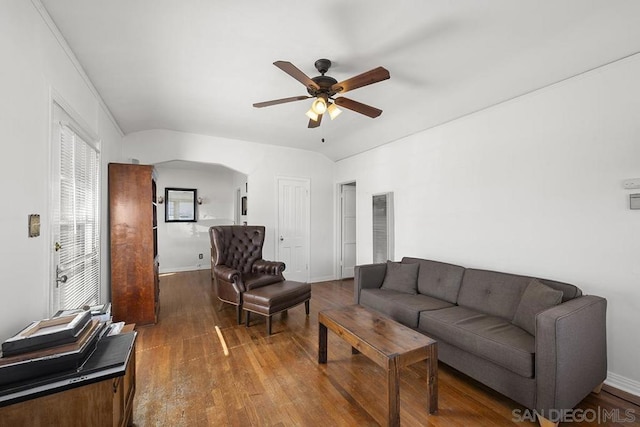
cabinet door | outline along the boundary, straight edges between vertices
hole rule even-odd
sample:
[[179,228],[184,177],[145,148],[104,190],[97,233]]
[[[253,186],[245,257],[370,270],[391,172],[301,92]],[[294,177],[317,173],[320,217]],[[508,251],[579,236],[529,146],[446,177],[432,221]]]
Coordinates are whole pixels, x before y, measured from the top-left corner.
[[112,380],[113,382],[113,426],[116,427],[123,425],[124,420],[125,400],[124,385],[121,376]]

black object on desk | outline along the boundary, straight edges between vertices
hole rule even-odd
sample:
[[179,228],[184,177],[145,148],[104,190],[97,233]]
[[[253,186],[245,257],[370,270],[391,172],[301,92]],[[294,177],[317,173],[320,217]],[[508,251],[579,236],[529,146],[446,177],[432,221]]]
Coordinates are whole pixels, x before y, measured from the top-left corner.
[[0,407],[46,395],[124,375],[137,333],[129,332],[101,338],[98,342],[95,350],[77,370],[68,371],[11,384],[0,387]]

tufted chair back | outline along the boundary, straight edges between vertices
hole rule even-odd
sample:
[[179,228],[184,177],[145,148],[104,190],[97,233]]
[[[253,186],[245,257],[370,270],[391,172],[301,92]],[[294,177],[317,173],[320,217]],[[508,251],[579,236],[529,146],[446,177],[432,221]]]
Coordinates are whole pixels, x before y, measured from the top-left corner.
[[265,237],[265,226],[214,226],[210,228],[210,234],[213,251],[213,265],[224,265],[239,271],[244,274],[250,273],[254,262],[262,258],[262,249]]

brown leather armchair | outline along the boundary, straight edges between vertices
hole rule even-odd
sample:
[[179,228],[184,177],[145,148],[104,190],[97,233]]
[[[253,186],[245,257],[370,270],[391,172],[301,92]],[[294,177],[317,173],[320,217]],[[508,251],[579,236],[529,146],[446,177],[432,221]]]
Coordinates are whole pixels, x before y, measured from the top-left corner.
[[211,265],[215,291],[219,300],[236,306],[238,324],[242,324],[242,296],[244,291],[284,281],[282,273],[285,269],[285,264],[281,262],[262,260],[262,249],[265,237],[265,226],[232,226],[212,226],[209,230],[211,245]]

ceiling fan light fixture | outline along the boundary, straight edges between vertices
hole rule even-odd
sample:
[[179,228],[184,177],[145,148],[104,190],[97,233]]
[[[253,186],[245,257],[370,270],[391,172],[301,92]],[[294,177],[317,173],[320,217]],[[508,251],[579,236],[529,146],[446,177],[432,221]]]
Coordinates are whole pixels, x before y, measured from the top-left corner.
[[316,121],[318,120],[318,116],[320,116],[314,112],[312,107],[304,114],[311,119],[311,120]]
[[313,101],[311,108],[317,115],[323,114],[327,109],[327,103],[326,101],[323,97],[319,96]]
[[[319,59],[314,65],[321,75],[311,78],[293,64],[287,61],[274,61],[274,65],[305,86],[308,95],[304,95],[278,99],[253,104],[254,108],[259,108],[303,100],[312,99],[309,111],[305,115],[310,118],[308,128],[315,128],[320,126],[324,113],[328,113],[333,121],[341,112],[339,106],[374,119],[382,114],[382,110],[341,96],[336,99],[334,97],[359,88],[386,80],[390,78],[389,71],[381,66],[339,82],[335,78],[325,75],[331,65],[331,61],[327,59]],[[335,100],[339,103],[331,102]]]
[[340,113],[341,115],[342,110],[339,109],[335,104],[336,103],[330,103],[328,107],[327,106],[327,110],[330,116],[331,120],[335,119]]

